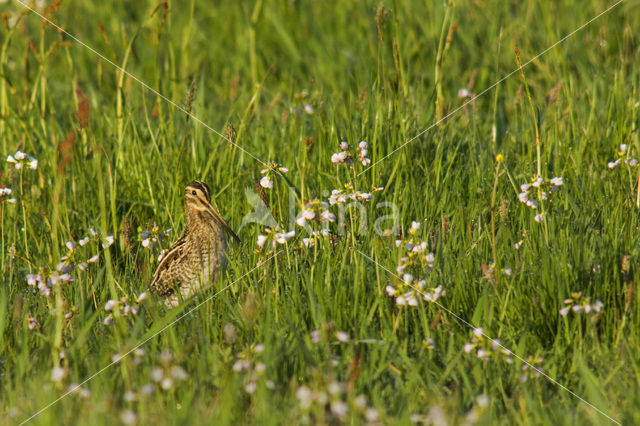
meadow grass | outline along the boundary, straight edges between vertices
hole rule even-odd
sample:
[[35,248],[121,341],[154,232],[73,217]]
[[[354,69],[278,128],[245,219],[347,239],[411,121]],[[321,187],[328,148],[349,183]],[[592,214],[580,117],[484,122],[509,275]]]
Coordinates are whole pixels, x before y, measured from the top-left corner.
[[[461,87],[477,94],[516,68],[516,44],[523,63],[612,4],[606,1],[508,2],[498,0],[445,2],[304,2],[256,0],[204,4],[200,2],[37,2],[37,10],[222,134],[229,121],[237,128],[236,147],[14,2],[0,3],[0,147],[3,159],[21,150],[39,161],[36,169],[6,161],[0,167],[0,186],[13,191],[0,197],[0,413],[4,422],[20,423],[111,363],[109,367],[31,420],[35,424],[327,423],[542,424],[609,424],[610,419],[522,363],[524,359],[623,425],[640,423],[639,297],[635,276],[638,259],[639,168],[630,161],[639,151],[638,1],[628,0],[383,161],[376,162],[469,99],[458,97]],[[239,232],[243,244],[229,243],[229,268],[211,290],[170,311],[152,295],[138,303],[134,300],[146,290],[161,250],[177,238],[184,224],[182,197],[184,186],[195,178],[208,182],[219,210],[235,230],[253,207],[244,195],[262,178],[265,166],[251,156],[287,166],[286,180],[273,173],[273,188],[263,190],[271,212],[283,230],[290,230],[289,203],[300,213],[307,199],[326,199],[347,182],[363,193],[380,186],[362,211],[349,209],[345,226],[329,223],[332,238],[319,238],[311,248],[302,243],[308,232],[295,224],[296,236],[269,253],[255,242],[265,227],[251,222]],[[434,267],[420,263],[410,267],[429,290],[439,286],[447,292],[436,302],[403,307],[387,294],[387,286],[405,288],[396,271],[410,239],[426,242]],[[532,182],[539,169],[542,178],[563,177],[563,186],[534,210],[518,200],[519,185]],[[79,263],[97,254],[100,260],[69,271],[71,281],[40,289],[28,283],[28,274],[49,273],[68,255],[67,263]],[[341,140],[353,146],[366,140],[373,167],[331,163]],[[600,311],[560,314],[572,292],[603,302]],[[481,328],[518,356],[503,355],[481,336],[477,347],[465,346],[482,335],[460,319]],[[172,233],[147,249],[139,234],[155,225]],[[397,206],[398,228],[389,219],[381,223],[389,235],[374,232],[375,221],[390,211],[382,202]],[[125,297],[127,301],[108,311],[104,306]],[[114,245],[102,248],[107,236],[114,236]],[[121,312],[125,303],[140,312]]]

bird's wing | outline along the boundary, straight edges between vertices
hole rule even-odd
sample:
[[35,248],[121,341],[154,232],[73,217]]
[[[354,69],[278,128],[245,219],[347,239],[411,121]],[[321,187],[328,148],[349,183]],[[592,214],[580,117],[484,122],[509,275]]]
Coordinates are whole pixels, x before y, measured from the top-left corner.
[[186,240],[183,236],[175,243],[163,257],[157,267],[152,280],[150,286],[159,296],[166,296],[172,293],[175,285],[180,285],[177,279],[180,274],[181,267],[184,257],[188,254],[185,246]]

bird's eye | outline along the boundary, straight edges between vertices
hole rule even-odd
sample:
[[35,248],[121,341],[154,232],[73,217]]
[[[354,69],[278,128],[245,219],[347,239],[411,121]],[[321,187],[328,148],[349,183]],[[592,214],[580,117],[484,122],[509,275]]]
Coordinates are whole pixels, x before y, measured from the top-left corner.
[[192,192],[192,195],[196,195],[196,191],[194,189]]

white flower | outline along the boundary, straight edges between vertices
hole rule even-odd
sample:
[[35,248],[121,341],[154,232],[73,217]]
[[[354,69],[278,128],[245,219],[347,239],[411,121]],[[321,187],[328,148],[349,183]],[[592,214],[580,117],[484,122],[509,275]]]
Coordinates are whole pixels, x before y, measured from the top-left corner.
[[321,330],[313,330],[310,335],[311,335],[311,339],[312,343],[319,343],[322,339],[322,335],[320,331]]
[[107,326],[111,324],[113,319],[113,316],[110,314],[103,319],[103,324]]
[[248,394],[252,394],[256,391],[257,387],[256,383],[254,381],[250,381],[245,384],[244,389]]
[[260,343],[259,343],[255,345],[254,350],[255,353],[261,353],[263,352],[265,348],[264,344]]
[[393,297],[395,295],[396,291],[394,287],[390,285],[387,285],[385,289],[385,290],[389,296]]
[[466,88],[460,88],[458,91],[458,96],[459,98],[463,98],[472,97],[472,92],[470,91]]
[[333,381],[332,382],[328,384],[327,389],[328,393],[335,396],[338,395],[343,392],[343,386],[340,382]]
[[331,403],[330,408],[332,413],[339,418],[342,418],[346,416],[348,412],[348,407],[345,402],[344,402],[340,400],[336,400]]
[[608,163],[608,167],[611,169],[617,168],[619,165],[621,160],[619,159],[617,159],[617,160],[609,162]]
[[270,176],[269,175],[265,175],[260,181],[260,185],[265,188],[273,188],[273,181],[272,181]]
[[321,214],[321,218],[323,222],[331,222],[335,221],[336,217],[335,214],[332,213],[327,210],[324,210]]
[[111,299],[107,301],[105,305],[105,310],[109,311],[113,310],[116,306],[118,302],[112,299]]
[[409,284],[413,281],[413,275],[407,273],[403,275],[403,279],[404,283]]
[[114,243],[114,237],[111,235],[106,237],[102,245],[103,248],[106,248],[110,246]]
[[151,379],[155,382],[160,382],[164,377],[164,372],[161,367],[156,367],[151,371],[150,375]]
[[343,343],[345,343],[349,342],[350,336],[349,338],[349,334],[343,331],[337,331],[335,335],[336,339],[339,341]]
[[523,242],[523,240],[521,240],[517,242],[514,245],[514,249],[517,250],[522,246]]
[[561,186],[564,184],[563,179],[562,177],[555,177],[550,180],[550,184],[554,186]]
[[6,160],[6,161],[11,163],[15,163],[17,162],[15,158],[13,157],[15,156],[10,155],[9,154]]
[[168,377],[165,377],[161,382],[160,386],[161,386],[162,389],[167,390],[171,389],[173,386],[173,382],[172,378]]
[[531,208],[533,209],[537,209],[538,205],[537,201],[530,199],[526,201],[526,205]]
[[489,397],[485,394],[481,394],[476,398],[476,402],[477,404],[480,408],[484,408],[488,407],[490,400],[489,402]]
[[147,292],[141,292],[136,299],[136,302],[139,303],[144,300],[147,299]]
[[176,365],[175,365],[171,367],[171,375],[174,379],[179,380],[184,380],[188,378],[189,376],[187,372],[180,366]]
[[481,359],[484,359],[489,358],[490,354],[490,353],[482,349],[479,349],[477,352],[477,357]]
[[147,396],[153,393],[154,389],[154,387],[152,384],[148,383],[148,384],[142,386],[139,391],[141,395],[143,395]]
[[313,392],[306,386],[300,386],[296,391],[296,397],[300,404],[301,408],[306,409],[310,407],[313,401]]
[[345,141],[343,141],[339,143],[341,151],[342,150],[345,151],[349,149],[349,144]]
[[99,255],[94,255],[96,256],[93,256],[89,259],[86,261],[89,263],[94,263],[98,261],[99,259]]
[[402,306],[407,304],[407,303],[406,299],[402,296],[398,296],[396,299],[396,304]]
[[313,210],[306,209],[302,211],[302,217],[307,220],[311,220],[315,218],[316,214]]
[[146,248],[149,248],[151,245],[151,240],[149,239],[146,239],[142,240],[142,246]]
[[538,214],[534,216],[534,221],[538,223],[540,223],[544,220],[544,216],[542,214]]
[[291,232],[283,233],[276,233],[274,236],[275,241],[280,244],[283,244],[295,236],[295,231],[289,231]]
[[137,422],[137,416],[135,412],[131,410],[128,409],[121,412],[120,419],[124,425],[135,425]]
[[529,200],[528,194],[525,192],[523,192],[518,194],[518,198],[520,202],[525,203]]
[[463,349],[465,353],[469,353],[474,349],[474,345],[470,343],[466,343]]
[[27,154],[21,151],[17,151],[14,156],[15,156],[15,159],[19,161],[24,160],[27,156]]
[[58,383],[58,382],[62,382],[65,378],[67,374],[67,370],[61,367],[53,367],[51,371],[51,381]]
[[629,159],[628,164],[629,166],[633,167],[637,165],[638,165],[638,160],[634,158],[630,160]]
[[29,286],[35,286],[37,282],[37,276],[33,274],[27,274],[27,282]]
[[314,110],[312,106],[308,104],[305,104],[304,107],[305,112],[310,115],[312,115],[314,112]]
[[596,302],[592,307],[595,312],[599,312],[604,305],[600,300],[596,300]]
[[257,240],[257,245],[261,248],[263,247],[267,240],[267,237],[264,235],[258,235]]
[[627,151],[627,145],[625,144],[620,144],[619,147],[620,151],[624,153],[625,152]]
[[29,167],[33,170],[36,170],[38,166],[38,160],[32,157],[30,157]]
[[473,329],[473,334],[476,338],[480,338],[483,336],[484,332],[482,328],[478,327]]
[[79,240],[80,247],[81,246],[82,246],[86,245],[89,241],[89,237],[88,236],[84,238]]
[[543,179],[540,177],[539,177],[534,181],[532,182],[531,186],[535,187],[536,188],[540,187],[543,182]]
[[123,357],[123,355],[117,353],[113,355],[111,359],[112,361],[112,363],[118,363]]

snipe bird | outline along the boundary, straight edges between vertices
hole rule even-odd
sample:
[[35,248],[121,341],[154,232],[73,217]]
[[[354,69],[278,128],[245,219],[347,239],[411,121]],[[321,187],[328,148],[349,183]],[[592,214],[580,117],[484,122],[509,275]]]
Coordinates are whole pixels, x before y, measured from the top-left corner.
[[211,204],[210,188],[202,182],[195,180],[187,185],[184,195],[185,211],[185,228],[182,235],[162,258],[154,273],[150,286],[158,295],[165,298],[165,304],[171,308],[177,306],[181,299],[186,299],[212,285],[216,277],[226,266],[226,245],[225,231],[239,243],[240,240],[220,214]]

